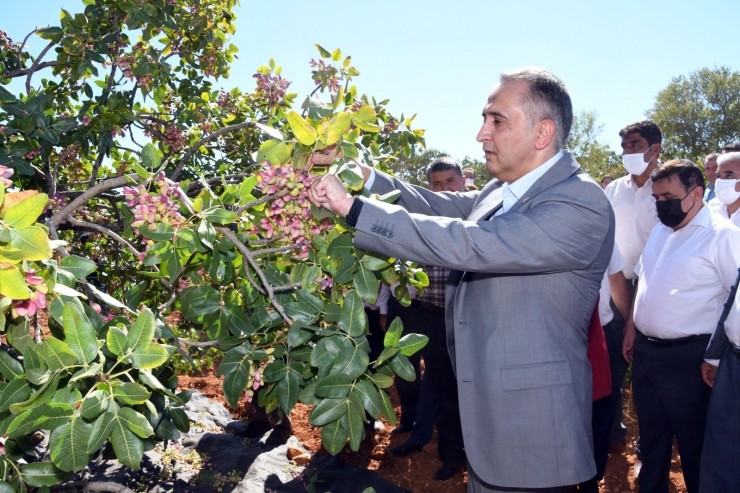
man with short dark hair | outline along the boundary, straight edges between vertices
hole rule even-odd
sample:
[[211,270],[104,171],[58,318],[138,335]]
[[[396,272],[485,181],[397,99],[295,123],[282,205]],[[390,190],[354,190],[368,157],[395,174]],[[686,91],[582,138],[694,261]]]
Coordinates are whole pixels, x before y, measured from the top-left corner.
[[[475,493],[511,491],[561,493],[574,491],[575,485],[593,477],[596,472],[591,441],[591,367],[587,358],[587,331],[596,303],[600,284],[613,249],[614,218],[603,191],[562,148],[572,122],[572,103],[563,82],[546,70],[526,69],[502,75],[498,87],[489,95],[483,110],[483,123],[476,139],[482,144],[488,171],[495,177],[480,192],[438,193],[406,184],[361,164],[366,186],[373,193],[401,192],[397,205],[350,195],[335,175],[326,175],[315,181],[309,191],[312,202],[342,215],[355,230],[355,244],[361,248],[451,269],[446,292],[446,320],[448,349],[456,372],[465,448],[468,460],[468,492]],[[313,163],[329,164],[335,156],[313,156]]]
[[[650,175],[659,165],[658,158],[661,150],[662,136],[660,128],[650,119],[629,124],[620,130],[621,144],[623,151],[622,162],[628,174],[614,180],[605,188],[605,192],[613,208],[615,216],[615,243],[626,264],[623,273],[627,283],[631,304],[637,282],[635,266],[641,254],[650,232],[658,220],[652,195]],[[630,318],[625,319],[610,306],[606,308],[613,313],[612,321],[604,326],[605,334],[610,356],[610,368],[615,396],[611,401],[613,418],[611,442],[612,451],[622,451],[626,446],[626,428],[622,423],[622,387],[628,368],[627,362],[620,357],[625,326],[631,324]]]
[[740,152],[740,140],[729,143],[722,148],[722,153],[736,152]]
[[703,201],[708,202],[715,197],[715,182],[717,175],[717,158],[721,155],[718,153],[711,153],[704,158],[704,168],[707,178],[707,182]]
[[686,486],[689,493],[697,493],[699,484],[699,468],[709,392],[699,372],[707,345],[717,323],[740,261],[740,231],[727,220],[711,212],[703,203],[704,178],[700,169],[689,160],[673,160],[651,174],[653,194],[660,223],[652,230],[636,269],[639,279],[633,314],[634,326],[626,329],[623,346],[624,357],[632,362],[632,387],[637,412],[642,462],[637,482],[641,493],[667,492],[673,438],[677,441]]

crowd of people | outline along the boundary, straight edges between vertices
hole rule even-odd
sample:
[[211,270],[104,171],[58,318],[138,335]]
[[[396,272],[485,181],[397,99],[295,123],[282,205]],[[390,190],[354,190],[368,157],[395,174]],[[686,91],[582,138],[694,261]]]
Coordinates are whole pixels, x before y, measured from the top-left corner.
[[[740,260],[740,144],[732,144],[705,158],[703,171],[688,159],[661,159],[663,135],[655,122],[639,121],[620,130],[626,177],[604,177],[598,185],[563,147],[572,123],[572,103],[564,82],[546,70],[526,69],[504,74],[485,102],[479,135],[491,179],[480,191],[469,181],[458,163],[449,158],[436,159],[427,169],[428,188],[409,185],[358,161],[369,193],[401,192],[395,205],[349,193],[336,177],[328,174],[313,182],[310,192],[312,202],[340,214],[355,231],[355,244],[360,248],[420,263],[430,279],[430,286],[416,294],[410,307],[400,307],[389,294],[387,309],[372,305],[366,309],[401,318],[407,330],[428,335],[429,343],[421,353],[425,370],[416,383],[396,383],[402,406],[401,422],[394,432],[410,436],[391,451],[398,456],[416,453],[431,439],[431,426],[437,426],[440,467],[434,478],[445,481],[467,466],[469,492],[597,492],[610,452],[624,450],[625,430],[621,423],[622,389],[629,366],[638,423],[639,492],[668,492],[671,452],[675,440],[688,493],[740,492],[740,309],[736,294]],[[314,154],[313,163],[327,165],[337,156],[331,152]],[[383,331],[380,322],[369,329],[371,333]]]

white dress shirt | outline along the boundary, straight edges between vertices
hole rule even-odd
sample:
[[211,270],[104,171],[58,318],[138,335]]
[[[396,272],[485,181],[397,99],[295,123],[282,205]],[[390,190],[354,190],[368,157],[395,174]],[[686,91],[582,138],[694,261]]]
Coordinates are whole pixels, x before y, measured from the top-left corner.
[[728,206],[720,201],[716,197],[707,203],[711,211],[721,215],[722,217],[727,218],[737,227],[740,228],[740,210],[736,211],[732,216],[729,216],[728,210]]
[[615,242],[627,265],[623,272],[627,279],[636,279],[635,267],[652,229],[658,222],[655,200],[652,195],[652,182],[649,178],[643,186],[638,188],[630,174],[612,181],[605,190],[615,215]]
[[601,284],[599,296],[599,303],[598,307],[600,320],[602,327],[612,321],[614,315],[610,305],[611,293],[611,288],[609,280],[609,276],[625,269],[626,264],[615,243],[613,249],[613,253]]
[[701,334],[713,334],[730,288],[735,279],[737,268],[740,264],[740,230],[727,220],[712,212],[705,205],[687,225],[676,231],[661,224],[656,225],[650,235],[636,269],[639,280],[633,315],[636,328],[647,336],[663,339],[672,339]]

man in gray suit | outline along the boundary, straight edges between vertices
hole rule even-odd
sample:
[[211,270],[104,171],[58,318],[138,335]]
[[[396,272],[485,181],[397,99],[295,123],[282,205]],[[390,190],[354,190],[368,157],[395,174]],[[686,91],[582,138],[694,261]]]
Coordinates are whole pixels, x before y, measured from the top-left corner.
[[[573,122],[571,100],[562,82],[547,71],[530,69],[502,75],[499,85],[489,97],[483,111],[484,122],[476,139],[483,145],[488,170],[496,177],[480,191],[436,193],[406,184],[361,164],[369,191],[380,193],[401,190],[398,205],[351,196],[337,178],[329,174],[315,181],[309,193],[313,202],[341,214],[356,229],[355,244],[364,249],[452,269],[446,291],[448,346],[458,381],[461,418],[468,461],[468,492],[499,491],[566,492],[595,475],[591,433],[591,368],[587,359],[587,328],[596,303],[600,284],[613,249],[614,217],[603,191],[561,147]],[[314,155],[314,163],[326,162],[332,156]]]

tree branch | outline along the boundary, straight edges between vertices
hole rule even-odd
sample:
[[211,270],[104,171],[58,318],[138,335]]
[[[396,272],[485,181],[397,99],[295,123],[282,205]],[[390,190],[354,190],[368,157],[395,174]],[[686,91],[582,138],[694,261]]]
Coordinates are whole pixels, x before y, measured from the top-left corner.
[[192,146],[190,150],[179,160],[174,171],[171,176],[172,181],[176,181],[186,163],[197,151],[203,144],[212,140],[226,133],[235,131],[254,126],[254,122],[244,122],[242,123],[225,127],[215,132],[204,137]]
[[39,55],[34,61],[28,72],[26,82],[26,94],[31,94],[31,82],[32,76],[39,68],[39,62],[51,48],[56,43],[50,42],[42,51]]
[[140,254],[132,245],[123,238],[111,230],[101,225],[79,220],[68,216],[67,221],[70,225],[99,232],[112,238],[123,246],[131,253],[138,258]]

